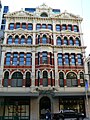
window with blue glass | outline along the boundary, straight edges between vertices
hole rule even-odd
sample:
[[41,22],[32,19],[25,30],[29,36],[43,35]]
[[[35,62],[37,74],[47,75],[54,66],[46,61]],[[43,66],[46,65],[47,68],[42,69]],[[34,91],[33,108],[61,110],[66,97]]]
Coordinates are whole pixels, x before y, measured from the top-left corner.
[[16,29],[20,28],[20,23],[16,23]]
[[62,30],[66,30],[66,25],[64,23],[62,26]]
[[46,29],[46,24],[42,24],[42,29]]
[[81,65],[82,65],[82,55],[81,54],[77,54],[78,64]]
[[69,65],[69,54],[65,54],[65,64],[68,65]]
[[11,30],[15,29],[14,28],[14,23],[10,23],[9,28]]
[[80,46],[80,42],[79,38],[76,38],[76,46]]
[[43,64],[47,64],[48,63],[48,59],[47,52],[43,52],[42,55],[42,62]]
[[69,43],[70,45],[74,45],[74,42],[72,37],[70,37]]
[[5,25],[1,25],[1,30],[5,30]]
[[63,63],[63,57],[61,53],[59,53],[58,56],[58,65],[62,65]]
[[76,54],[71,54],[71,65],[75,65],[76,64],[75,55]]
[[47,36],[45,35],[43,35],[42,39],[42,43],[45,44],[47,43]]
[[61,31],[61,27],[58,23],[56,26],[56,31]]
[[28,23],[28,30],[33,30],[33,26],[32,23]]
[[40,35],[38,35],[37,43],[39,44],[40,42]]
[[72,25],[69,24],[68,26],[68,30],[72,31]]
[[26,29],[26,23],[22,23],[22,28],[25,29]]
[[68,45],[68,42],[67,37],[64,37],[64,45]]
[[51,24],[48,24],[48,29],[53,30],[53,28]]
[[28,44],[32,44],[32,40],[31,36],[28,36],[27,43]]
[[74,32],[79,32],[78,27],[77,25],[74,25]]
[[18,53],[14,53],[13,56],[12,64],[15,66],[15,65],[19,65],[18,60]]
[[8,39],[7,43],[10,44],[12,44],[12,36],[9,36]]
[[7,13],[9,9],[9,7],[8,6],[4,6],[4,8],[3,13]]
[[14,39],[15,44],[19,44],[19,37],[17,36],[15,36],[15,41]]
[[29,66],[32,64],[32,57],[31,53],[27,53],[26,56],[26,65]]
[[37,24],[36,26],[36,30],[39,30],[41,28],[41,24]]
[[20,53],[19,60],[19,64],[20,66],[24,65],[24,53]]
[[21,44],[24,44],[25,42],[25,37],[23,36],[21,36]]
[[7,53],[6,56],[6,65],[10,65],[11,53]]
[[59,75],[59,79],[60,87],[64,87],[64,76],[63,72],[60,72]]
[[2,22],[2,24],[6,24],[6,19],[3,19]]
[[40,79],[40,71],[38,71],[38,85],[39,87]]
[[58,46],[62,45],[62,41],[60,37],[58,37],[57,40],[57,45],[60,45]]

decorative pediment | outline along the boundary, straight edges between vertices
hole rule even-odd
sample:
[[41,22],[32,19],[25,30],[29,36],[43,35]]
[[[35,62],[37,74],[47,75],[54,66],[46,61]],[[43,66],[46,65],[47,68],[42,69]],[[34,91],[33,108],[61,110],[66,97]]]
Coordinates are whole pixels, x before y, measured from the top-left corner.
[[66,11],[62,13],[55,16],[56,18],[60,18],[64,19],[62,18],[67,19],[76,19],[79,20],[77,19],[81,20],[83,19],[79,16],[74,15],[74,14],[69,13]]
[[46,10],[52,9],[52,8],[48,6],[44,3],[37,8],[42,9],[48,9]]
[[13,17],[11,18],[16,17],[33,17],[33,14],[29,12],[21,10],[20,11],[16,11],[16,12],[9,13],[6,15],[5,16],[6,18]]

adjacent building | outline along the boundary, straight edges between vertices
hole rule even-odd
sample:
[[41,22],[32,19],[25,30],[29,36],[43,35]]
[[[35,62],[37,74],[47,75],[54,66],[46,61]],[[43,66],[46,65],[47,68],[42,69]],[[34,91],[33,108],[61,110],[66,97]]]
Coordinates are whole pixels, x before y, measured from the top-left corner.
[[0,108],[0,116],[5,116],[8,120],[18,116],[20,120],[35,120],[44,119],[45,115],[45,112],[48,108],[52,113],[57,112],[63,109],[73,109],[79,112],[83,112],[86,116],[87,114],[85,92],[84,69],[84,58],[85,48],[86,48],[83,44],[83,35],[81,25],[83,19],[79,16],[71,14],[66,11],[62,13],[59,9],[53,9],[44,4],[36,8],[25,8],[25,10],[21,9],[20,11],[16,11],[11,13],[7,13],[4,17],[5,17],[6,23],[4,39],[2,46],[2,55],[1,59],[2,73],[0,92],[0,99],[1,103]]

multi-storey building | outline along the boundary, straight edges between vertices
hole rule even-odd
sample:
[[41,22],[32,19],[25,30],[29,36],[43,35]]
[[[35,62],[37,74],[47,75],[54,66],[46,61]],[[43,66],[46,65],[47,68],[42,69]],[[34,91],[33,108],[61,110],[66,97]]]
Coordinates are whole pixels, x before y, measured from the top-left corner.
[[61,13],[59,9],[53,9],[44,4],[38,7],[30,9],[31,8],[26,8],[25,11],[23,10],[18,11],[5,15],[6,20],[6,24],[4,40],[2,46],[2,51],[1,64],[3,69],[2,74],[2,79],[0,91],[0,99],[1,103],[0,110],[0,116],[7,116],[8,120],[13,117],[18,116],[20,120],[38,120],[45,116],[46,109],[48,109],[52,112],[57,112],[63,109],[73,109],[79,112],[83,112],[86,116],[86,110],[85,106],[86,106],[84,82],[84,63],[83,63],[85,48],[86,48],[83,44],[83,36],[81,27],[82,17],[74,15],[66,11]]

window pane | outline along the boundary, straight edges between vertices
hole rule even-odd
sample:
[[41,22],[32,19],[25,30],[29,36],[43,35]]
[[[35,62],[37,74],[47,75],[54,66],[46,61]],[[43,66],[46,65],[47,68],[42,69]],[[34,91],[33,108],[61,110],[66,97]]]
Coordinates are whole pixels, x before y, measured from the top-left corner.
[[47,54],[45,51],[43,54],[42,52],[42,62],[43,64],[46,63],[46,65],[48,61]]
[[60,25],[56,25],[56,31],[60,31],[61,29]]
[[58,65],[62,65],[63,61],[62,56],[62,54],[58,54]]
[[39,24],[36,25],[36,30],[40,29],[41,27],[41,25]]
[[30,23],[28,23],[28,30],[33,30],[33,25]]
[[10,23],[10,30],[13,30],[14,28],[14,23]]
[[62,45],[62,41],[60,37],[58,37],[57,40],[57,45]]
[[20,23],[16,23],[16,29],[20,28]]
[[42,43],[45,44],[47,43],[47,39],[46,35],[43,35],[42,39]]
[[8,40],[8,44],[12,44],[12,36],[9,36]]
[[29,36],[27,40],[27,44],[32,44],[32,38]]

